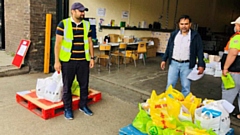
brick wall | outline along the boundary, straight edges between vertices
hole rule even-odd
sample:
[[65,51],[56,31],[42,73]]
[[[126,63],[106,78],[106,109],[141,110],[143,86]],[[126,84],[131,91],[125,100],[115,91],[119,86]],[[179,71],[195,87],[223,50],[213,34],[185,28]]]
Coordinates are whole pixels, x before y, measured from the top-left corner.
[[10,53],[15,53],[17,48],[19,44],[21,39],[30,39],[30,0],[4,0],[5,10],[5,50]]
[[21,39],[27,39],[31,40],[31,44],[27,54],[25,58],[24,64],[30,66],[30,71],[43,71],[44,57],[45,35],[45,28],[46,14],[52,14],[52,32],[51,37],[55,36],[55,31],[57,22],[56,21],[56,0],[5,0],[5,29],[6,51],[11,53],[15,53],[19,43]]

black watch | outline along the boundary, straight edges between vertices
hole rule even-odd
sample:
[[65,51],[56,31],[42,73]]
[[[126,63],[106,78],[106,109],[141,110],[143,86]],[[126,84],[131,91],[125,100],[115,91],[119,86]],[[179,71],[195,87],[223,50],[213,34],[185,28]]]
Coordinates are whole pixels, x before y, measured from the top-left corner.
[[95,58],[96,57],[92,57],[90,58],[94,60]]

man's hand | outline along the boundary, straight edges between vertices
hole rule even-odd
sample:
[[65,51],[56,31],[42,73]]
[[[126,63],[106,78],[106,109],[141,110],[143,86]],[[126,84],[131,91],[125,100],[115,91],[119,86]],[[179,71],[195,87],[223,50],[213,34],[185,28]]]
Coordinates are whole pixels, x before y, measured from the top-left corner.
[[92,68],[94,67],[94,60],[92,58],[90,61],[89,67]]
[[55,62],[54,67],[55,71],[56,70],[59,74],[61,70],[61,64],[58,60],[58,62]]
[[162,61],[160,65],[160,67],[163,71],[165,68],[166,62],[164,61]]
[[227,76],[228,70],[227,69],[223,69],[222,71],[222,75],[225,76]]
[[204,70],[204,68],[202,67],[198,67],[198,72],[199,70],[198,75],[203,74]]

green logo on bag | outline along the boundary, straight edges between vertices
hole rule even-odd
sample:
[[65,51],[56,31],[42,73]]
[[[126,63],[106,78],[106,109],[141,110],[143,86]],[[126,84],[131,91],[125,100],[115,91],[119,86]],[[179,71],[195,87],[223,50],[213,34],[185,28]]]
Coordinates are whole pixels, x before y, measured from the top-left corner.
[[158,131],[156,126],[152,126],[151,128],[150,126],[149,134],[152,135],[158,135]]

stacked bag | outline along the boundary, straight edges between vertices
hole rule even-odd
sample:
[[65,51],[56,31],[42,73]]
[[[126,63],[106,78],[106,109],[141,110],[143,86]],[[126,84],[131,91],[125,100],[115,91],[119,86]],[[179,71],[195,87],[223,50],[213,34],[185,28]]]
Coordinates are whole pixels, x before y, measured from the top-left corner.
[[36,94],[39,99],[44,99],[51,102],[60,102],[62,100],[63,92],[63,85],[61,72],[59,73],[55,72],[51,77],[43,78],[41,78],[37,79],[36,90]]
[[[196,97],[191,93],[186,97],[184,98],[183,94],[171,86],[165,91],[167,92],[157,95],[155,90],[153,90],[150,98],[144,103],[139,104],[139,112],[133,121],[132,124],[134,127],[143,133],[151,135],[225,135],[230,129],[230,121],[229,114],[233,111],[234,107],[228,102],[224,100],[219,100],[217,101],[205,99],[202,103],[202,99]],[[226,108],[224,107],[229,106]]]
[[[62,73],[60,72],[55,72],[52,76],[44,78],[39,78],[37,79],[36,90],[36,94],[39,99],[44,99],[48,101],[53,102],[53,103],[62,101],[63,91]],[[76,78],[76,76],[73,82],[71,89],[72,95],[79,96],[80,96],[80,87],[78,82]]]

